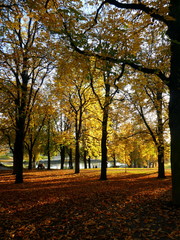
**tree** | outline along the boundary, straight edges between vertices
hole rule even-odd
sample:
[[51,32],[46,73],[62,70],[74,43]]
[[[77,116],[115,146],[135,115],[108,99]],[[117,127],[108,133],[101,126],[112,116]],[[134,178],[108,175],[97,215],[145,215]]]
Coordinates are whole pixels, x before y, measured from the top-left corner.
[[[60,102],[60,108],[58,114],[58,116],[56,122],[56,127],[55,142],[57,146],[58,151],[60,152],[61,160],[61,169],[64,169],[65,160],[67,153],[69,156],[69,167],[70,169],[73,168],[72,161],[72,149],[74,144],[73,127],[73,122],[71,122],[72,118],[68,119],[69,115],[65,110],[63,104],[63,100],[62,103]],[[62,104],[62,107],[61,105]]]
[[64,105],[64,110],[66,107],[66,112],[64,111],[67,119],[71,119],[74,125],[75,143],[75,173],[79,173],[80,171],[79,165],[80,161],[80,142],[82,134],[82,129],[84,118],[85,113],[90,103],[92,92],[91,94],[90,88],[90,84],[88,83],[86,66],[87,66],[86,60],[81,60],[76,54],[72,54],[72,56],[70,56],[66,59],[59,60],[60,65],[58,66],[57,75],[55,80],[60,97],[60,98]]
[[[79,53],[88,56],[95,56],[102,60],[107,60],[114,63],[125,64],[125,68],[129,67],[147,74],[153,74],[160,78],[169,87],[170,93],[169,116],[169,121],[171,136],[171,155],[172,177],[172,184],[173,188],[172,193],[173,204],[180,205],[180,161],[180,129],[179,125],[180,119],[180,104],[179,75],[180,41],[180,35],[179,31],[180,23],[180,12],[179,1],[177,0],[150,1],[147,0],[142,3],[140,0],[129,3],[122,3],[116,0],[92,1],[87,2],[95,6],[95,3],[100,4],[93,21],[91,12],[88,16],[87,10],[83,17],[82,10],[83,1],[70,2],[64,4],[60,1],[56,1],[47,0],[43,6],[47,9],[55,10],[55,6],[60,6],[57,12],[59,26],[60,25],[64,27],[63,35],[65,33],[69,40],[71,47]],[[169,74],[158,65],[146,66],[146,58],[142,59],[140,58],[139,49],[142,50],[139,46],[142,41],[137,41],[138,37],[137,36],[143,29],[147,29],[151,25],[156,26],[156,30],[159,28],[164,29],[168,29],[167,33],[170,39],[171,57]],[[100,20],[99,16],[102,9],[104,10],[104,14],[101,18],[101,27],[107,26],[103,21],[108,13],[108,9],[111,16],[114,11],[116,18],[111,18],[111,23],[113,27],[108,29],[114,29],[114,34],[111,34],[112,39],[121,34],[124,36],[128,25],[132,26],[131,30],[128,33],[132,33],[126,36],[125,46],[124,51],[129,53],[124,55],[120,54],[113,57],[97,53],[90,48],[97,41],[93,41],[94,32],[93,30],[97,28],[97,24]],[[132,51],[131,43],[135,43],[137,52],[135,54],[131,54],[128,50]],[[133,22],[138,26],[133,27]],[[124,26],[122,30],[117,27],[121,27]],[[88,32],[91,37],[88,39]],[[117,18],[117,16],[121,16],[121,18]],[[58,28],[57,31],[61,32]]]
[[[37,149],[37,144],[40,145],[40,141],[38,141],[41,135],[42,128],[44,127],[45,122],[47,115],[47,111],[43,106],[36,104],[33,109],[33,113],[31,114],[31,118],[29,126],[27,132],[26,137],[24,141],[25,145],[25,147],[27,150],[29,157],[29,164],[28,168],[31,169],[35,167],[36,153],[35,149]],[[38,100],[40,102],[43,102],[39,100],[41,99],[39,97]]]
[[[158,81],[158,79],[148,77],[146,82],[145,79],[148,76],[142,76],[142,74],[137,74],[134,79],[134,83],[131,84],[131,88],[128,93],[126,93],[127,98],[130,102],[130,109],[133,105],[135,110],[138,114],[143,122],[153,141],[157,150],[158,166],[158,178],[165,178],[164,160],[164,156],[165,148],[164,140],[165,124],[168,119],[164,117],[165,113],[167,110],[167,105],[164,98],[165,96],[165,87],[162,81]],[[136,116],[136,113],[133,112],[133,116]]]
[[[123,76],[124,68],[122,67],[120,75],[117,75],[113,70],[113,66],[115,69],[115,66],[107,61],[106,62],[102,62],[99,60],[95,60],[93,68],[93,72],[91,69],[90,77],[91,87],[94,94],[98,102],[102,112],[102,118],[101,122],[102,126],[101,147],[101,173],[100,180],[106,180],[107,178],[107,173],[106,171],[108,159],[107,156],[107,146],[108,126],[109,110],[110,106],[113,101],[114,97],[118,91],[117,81]],[[112,51],[112,49],[109,49],[109,46],[107,46],[106,51]]]
[[[180,55],[180,31],[179,33],[180,25],[180,4],[178,0],[174,1],[161,1],[158,7],[159,0],[151,5],[151,4],[148,0],[146,4],[141,3],[139,0],[138,3],[121,3],[115,0],[104,0],[98,10],[98,14],[103,5],[108,3],[120,9],[124,9],[142,11],[145,15],[149,15],[150,19],[154,19],[166,25],[168,29],[167,33],[171,41],[171,54],[170,73],[168,78],[159,68],[149,68],[142,65],[144,64],[137,64],[133,61],[129,61],[122,59],[119,61],[124,63],[139,71],[150,74],[154,74],[160,78],[169,88],[170,93],[169,114],[169,122],[171,137],[171,157],[172,179],[172,199],[174,204],[180,205],[180,150],[180,124],[179,126],[180,118],[180,94],[179,83],[180,69],[179,65]],[[112,61],[116,61],[113,58]],[[169,7],[169,13],[168,10],[168,5]]]
[[90,159],[99,159],[101,156],[101,146],[102,126],[102,112],[96,99],[93,94],[91,100],[91,101],[84,115],[84,117],[82,129],[82,146],[84,162],[85,164],[85,160],[88,164],[87,165],[88,168],[92,168],[91,167]]
[[[129,109],[129,107],[126,101],[120,101],[124,96],[122,91],[119,91],[116,96],[114,100],[110,109],[110,121],[109,125],[110,125],[108,141],[108,156],[113,159],[113,164],[115,168],[118,161],[122,164],[127,163],[125,164],[131,165],[130,162],[130,152],[131,152],[133,148],[132,147],[134,133],[137,136],[135,131],[133,131],[133,126],[134,122],[132,122],[132,109]],[[125,85],[123,80],[123,84],[125,88]],[[121,89],[123,89],[123,86],[121,86]]]
[[119,15],[126,9],[128,13],[133,16],[135,11],[138,15],[143,17],[143,19],[148,18],[151,24],[160,24],[167,27],[168,29],[167,33],[170,39],[171,43],[170,73],[167,76],[167,73],[157,66],[147,67],[144,61],[140,62],[132,58],[129,59],[121,57],[122,58],[114,58],[107,56],[100,55],[93,52],[86,51],[86,49],[78,48],[77,44],[68,32],[69,39],[72,47],[81,54],[88,55],[95,55],[101,59],[107,60],[118,63],[123,63],[127,66],[134,68],[135,70],[143,72],[147,74],[153,74],[160,78],[169,88],[170,93],[169,114],[169,122],[171,137],[171,157],[172,179],[172,199],[174,204],[180,205],[180,150],[180,124],[179,126],[180,118],[180,102],[179,75],[180,69],[179,65],[180,51],[180,35],[179,31],[180,25],[180,9],[178,0],[174,1],[156,1],[152,3],[149,1],[143,3],[140,1],[133,3],[122,3],[118,1],[114,0],[104,0],[101,4],[97,11],[95,18],[95,22],[96,24],[99,14],[99,13],[103,6],[109,4],[115,7],[120,10]]
[[24,145],[24,141],[29,124],[30,118],[37,95],[47,75],[51,70],[50,66],[52,59],[50,56],[50,51],[47,51],[48,34],[41,28],[39,23],[33,18],[33,11],[24,4],[19,2],[12,11],[4,11],[1,16],[3,32],[2,30],[0,51],[1,71],[1,91],[5,92],[7,97],[11,99],[12,105],[11,120],[12,118],[15,128],[14,155],[14,164],[16,176],[16,183],[23,183],[23,165]]

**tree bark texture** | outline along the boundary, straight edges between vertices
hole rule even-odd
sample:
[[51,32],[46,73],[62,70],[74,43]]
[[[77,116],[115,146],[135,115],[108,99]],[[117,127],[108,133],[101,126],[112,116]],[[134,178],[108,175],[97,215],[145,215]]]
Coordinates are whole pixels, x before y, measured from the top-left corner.
[[170,82],[169,86],[170,92],[169,115],[169,121],[171,136],[171,158],[172,180],[172,200],[175,205],[180,205],[180,0],[172,0],[170,4],[170,15],[175,18],[169,26],[168,33],[171,39],[171,67]]
[[63,145],[61,145],[61,154],[60,152],[61,156],[61,169],[64,169],[65,155],[65,146]]
[[69,148],[68,155],[69,153],[69,169],[72,169],[73,167],[72,154],[72,148]]
[[83,161],[84,159],[84,168],[87,169],[87,150],[84,150]]
[[[23,162],[24,148],[25,128],[26,119],[27,115],[26,116],[27,106],[27,94],[28,90],[27,85],[28,87],[28,82],[29,78],[27,70],[24,70],[21,75],[22,79],[22,85],[19,85],[19,90],[21,94],[21,97],[17,98],[15,104],[16,102],[16,133],[14,147],[14,155],[15,159],[14,160],[15,166],[15,170],[16,178],[15,183],[22,183],[23,181]],[[28,59],[24,59],[25,64],[27,60]]]
[[21,127],[16,130],[16,134],[14,146],[14,162],[15,172],[16,176],[15,183],[23,183],[23,163],[24,147],[24,137],[23,124]]
[[101,147],[102,160],[101,161],[101,173],[100,180],[106,180],[107,178],[107,144],[106,146],[107,142],[107,125],[108,117],[108,113],[107,109],[104,109],[103,115],[102,130]]
[[162,103],[163,100],[162,91],[157,91],[157,105],[156,109],[157,115],[157,119],[158,123],[157,128],[157,134],[158,142],[157,146],[158,158],[158,178],[165,178],[164,158],[164,135],[163,137],[164,128],[163,123],[162,110],[163,112]]
[[78,117],[76,113],[75,126],[75,135],[76,133],[75,142],[75,172],[76,174],[80,172],[80,166],[79,168],[80,158],[80,152],[79,148],[80,132],[80,126],[78,124]]
[[50,127],[51,129],[50,119],[48,119],[48,123],[47,136],[47,150],[48,160],[48,164],[47,169],[50,170],[51,161],[50,146],[50,140],[51,142],[50,137],[51,137],[50,134],[51,136]]

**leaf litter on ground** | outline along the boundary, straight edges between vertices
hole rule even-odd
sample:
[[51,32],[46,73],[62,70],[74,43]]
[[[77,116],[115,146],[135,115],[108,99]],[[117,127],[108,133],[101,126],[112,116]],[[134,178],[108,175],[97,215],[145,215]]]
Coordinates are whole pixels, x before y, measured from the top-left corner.
[[99,181],[100,169],[87,169],[78,174],[74,174],[73,170],[46,170],[40,171],[36,170],[24,172],[24,183],[20,184],[14,184],[14,177],[10,171],[0,171],[0,239],[19,239],[30,240],[47,239],[82,240],[86,239],[123,240],[137,240],[141,239],[150,240],[176,240],[180,239],[180,209],[171,204],[171,177],[169,173],[165,179],[158,179],[157,174],[151,173],[150,174],[124,173],[118,169],[114,169],[108,170],[108,180],[104,181]]

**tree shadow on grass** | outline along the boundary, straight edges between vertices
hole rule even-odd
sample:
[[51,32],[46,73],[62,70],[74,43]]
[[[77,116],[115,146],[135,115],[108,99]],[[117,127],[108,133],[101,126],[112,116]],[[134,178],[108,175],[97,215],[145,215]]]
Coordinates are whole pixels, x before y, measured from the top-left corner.
[[[3,220],[1,223],[4,239],[71,239],[103,239],[107,240],[116,239],[150,239],[163,240],[178,239],[178,230],[179,210],[168,207],[164,208],[165,204],[170,197],[170,178],[161,181],[153,177],[143,177],[141,178],[132,176],[132,182],[127,178],[112,178],[111,180],[100,182],[95,179],[90,182],[88,178],[80,181],[68,183],[69,179],[64,179],[64,185],[52,182],[48,189],[39,189],[37,184],[34,189],[22,190],[23,195],[19,195],[20,199],[16,209],[10,212],[10,205],[3,213]],[[15,189],[14,195],[18,194]],[[9,204],[13,204],[10,200]]]

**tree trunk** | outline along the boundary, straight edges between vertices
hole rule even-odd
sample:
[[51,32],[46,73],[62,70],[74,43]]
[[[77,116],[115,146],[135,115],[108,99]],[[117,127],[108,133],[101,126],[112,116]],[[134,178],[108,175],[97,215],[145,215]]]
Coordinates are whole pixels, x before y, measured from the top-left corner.
[[105,107],[103,113],[102,130],[101,147],[101,152],[102,156],[101,163],[101,173],[100,180],[106,180],[107,178],[107,170],[106,172],[107,168],[107,144],[106,146],[107,138],[107,130],[108,114],[108,107],[109,106]]
[[31,170],[32,170],[33,154],[32,149],[28,149],[29,157],[29,164],[28,169]]
[[23,183],[23,164],[24,146],[24,126],[23,121],[21,127],[19,124],[19,128],[16,131],[16,135],[14,147],[14,163],[16,178],[15,183]]
[[33,154],[32,163],[32,168],[34,168],[35,170],[36,166],[36,154]]
[[78,117],[76,113],[75,126],[75,135],[76,133],[75,142],[75,172],[76,174],[80,172],[80,166],[79,168],[80,158],[79,144],[80,132],[80,127],[78,127]]
[[168,33],[171,39],[171,71],[169,88],[170,90],[169,117],[169,121],[171,136],[171,159],[172,181],[172,200],[175,205],[180,205],[180,30],[179,32],[180,26],[180,2],[177,0],[175,1],[171,1],[170,8],[170,15],[174,17],[176,20],[172,22],[168,29]]
[[[171,83],[170,88],[170,94],[169,115],[169,122],[171,134],[171,159],[172,181],[172,195],[173,203],[179,205],[180,205],[180,69],[178,65],[179,65],[180,61],[180,45],[177,44],[177,47],[173,46],[171,50],[175,53],[173,55],[171,65],[172,63]],[[174,52],[177,51],[177,53]]]
[[48,164],[47,169],[50,170],[51,157],[50,150],[50,133],[51,135],[50,130],[50,119],[48,119],[48,123],[47,136],[47,150],[48,160]]
[[61,145],[61,154],[60,152],[61,158],[61,169],[64,169],[65,155],[65,146],[63,145]]
[[179,205],[180,205],[180,88],[178,89],[170,89],[170,97],[169,116],[169,120],[171,135],[171,161],[172,179],[172,195],[173,203]]
[[[15,102],[17,110],[16,115],[16,133],[14,147],[14,154],[15,160],[14,158],[15,164],[15,170],[16,178],[15,183],[23,183],[23,162],[24,148],[25,128],[25,123],[27,115],[26,116],[27,98],[27,87],[28,81],[29,79],[27,70],[24,70],[21,75],[23,83],[22,82],[21,89],[21,98],[16,99],[16,102]],[[23,60],[26,62],[26,59]]]
[[116,153],[113,153],[113,164],[115,168],[116,166]]
[[69,169],[72,169],[73,168],[72,157],[72,148],[70,148],[69,151]]
[[48,147],[48,153],[47,151],[48,159],[48,164],[47,169],[50,170],[51,168],[50,164],[51,166],[51,160],[50,149]]
[[79,140],[77,139],[76,139],[75,150],[75,172],[76,174],[80,172],[79,162],[81,161],[79,161],[80,159],[79,144]]
[[84,150],[83,161],[84,159],[84,168],[87,169],[87,150]]
[[162,91],[157,91],[157,108],[156,110],[157,114],[158,128],[157,133],[158,131],[158,144],[157,148],[158,154],[158,178],[165,178],[164,160],[164,139],[163,132],[164,132],[162,116],[162,110],[163,112],[162,105],[163,98],[162,95]]
[[[16,156],[14,150],[13,152],[13,173],[11,174],[16,174],[17,170],[17,161]],[[14,143],[14,148],[15,146],[15,141]]]
[[110,84],[106,83],[106,78],[104,78],[105,82],[105,102],[103,110],[103,114],[102,129],[101,147],[101,153],[102,157],[101,164],[101,173],[100,180],[106,180],[107,178],[107,145],[107,129],[108,119],[109,107],[110,101],[109,103],[110,89]]
[[164,147],[163,145],[159,145],[158,148],[158,178],[165,178],[165,174],[164,163]]
[[79,113],[79,123],[78,120],[78,112],[76,112],[75,127],[76,136],[75,139],[76,143],[75,144],[75,173],[79,173],[80,171],[79,165],[80,161],[80,157],[79,144],[81,129],[82,119],[82,108]]
[[91,159],[92,158],[88,157],[88,164],[89,170],[91,167]]

